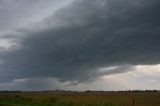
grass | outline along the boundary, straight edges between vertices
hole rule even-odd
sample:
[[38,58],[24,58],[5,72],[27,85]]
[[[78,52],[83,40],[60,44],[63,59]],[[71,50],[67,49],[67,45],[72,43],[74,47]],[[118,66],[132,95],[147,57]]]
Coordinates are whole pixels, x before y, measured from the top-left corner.
[[134,99],[135,104],[134,106],[160,106],[160,93],[158,92],[140,92],[136,93],[132,92],[93,92],[85,93],[67,92],[47,92],[49,93],[39,92],[35,93],[31,92],[19,93],[15,93],[11,92],[13,93],[0,93],[0,106],[3,104],[3,106],[27,106],[133,106],[133,99]]

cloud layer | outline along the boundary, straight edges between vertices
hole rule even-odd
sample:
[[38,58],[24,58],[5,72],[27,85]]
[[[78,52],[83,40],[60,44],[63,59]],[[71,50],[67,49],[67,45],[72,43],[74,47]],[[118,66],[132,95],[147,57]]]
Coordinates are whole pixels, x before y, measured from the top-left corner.
[[84,81],[90,78],[94,78],[110,74],[121,73],[128,71],[133,71],[132,66],[136,65],[155,64],[159,64],[160,62],[160,16],[159,12],[160,8],[160,2],[156,0],[94,0],[75,0],[70,4],[58,10],[52,15],[43,19],[41,22],[35,23],[25,28],[20,28],[15,30],[16,34],[9,34],[10,37],[5,39],[14,39],[13,41],[17,43],[18,46],[10,50],[1,53],[1,58],[0,69],[1,81],[5,81],[10,80],[24,78],[32,78],[53,77],[61,80],[62,81],[77,81],[79,82]]

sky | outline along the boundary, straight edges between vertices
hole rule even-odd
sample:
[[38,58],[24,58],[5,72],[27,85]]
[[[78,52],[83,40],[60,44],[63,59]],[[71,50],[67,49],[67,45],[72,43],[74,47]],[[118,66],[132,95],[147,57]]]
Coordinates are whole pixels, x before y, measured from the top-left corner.
[[76,90],[80,91],[89,90],[152,90],[160,90],[160,19],[160,1],[156,0],[0,0],[0,90],[53,90],[57,89],[64,90]]

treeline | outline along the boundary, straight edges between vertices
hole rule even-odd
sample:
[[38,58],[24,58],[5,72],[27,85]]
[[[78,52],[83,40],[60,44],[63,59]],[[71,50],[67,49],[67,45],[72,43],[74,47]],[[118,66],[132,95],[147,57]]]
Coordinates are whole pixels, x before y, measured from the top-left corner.
[[62,93],[60,92],[65,93],[77,93],[81,92],[86,93],[105,93],[109,92],[107,93],[114,92],[136,92],[134,93],[138,92],[136,93],[141,92],[160,92],[160,90],[132,90],[118,91],[94,91],[90,90],[84,91],[74,91],[60,90],[50,90],[36,91],[16,91],[2,90],[4,91],[0,91],[0,93],[26,93],[24,92],[28,93],[26,92],[30,93],[28,92],[39,93],[44,93],[42,92],[47,93],[52,93],[56,92],[59,93],[57,92]]

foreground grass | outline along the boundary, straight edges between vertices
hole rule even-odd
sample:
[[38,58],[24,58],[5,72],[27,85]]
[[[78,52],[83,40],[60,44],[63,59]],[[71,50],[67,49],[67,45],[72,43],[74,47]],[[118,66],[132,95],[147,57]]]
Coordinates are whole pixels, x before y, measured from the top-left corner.
[[0,99],[1,106],[3,104],[4,106],[7,105],[23,106],[125,106],[125,105],[119,102],[107,102],[103,101],[100,99],[96,101],[90,102],[81,102],[81,103],[79,102],[68,100],[56,97],[57,96],[53,96],[43,99],[39,99],[27,98],[19,95],[15,95],[17,96],[5,97]]
[[134,106],[159,106],[160,104],[160,93],[134,93],[120,92],[122,93],[117,92],[99,93],[101,92],[95,93],[79,93],[67,92],[63,92],[55,93],[57,92],[51,93],[46,93],[40,92],[42,93],[0,93],[0,106],[3,104],[5,106],[5,105],[14,106],[133,106],[133,98],[134,98],[135,104]]

